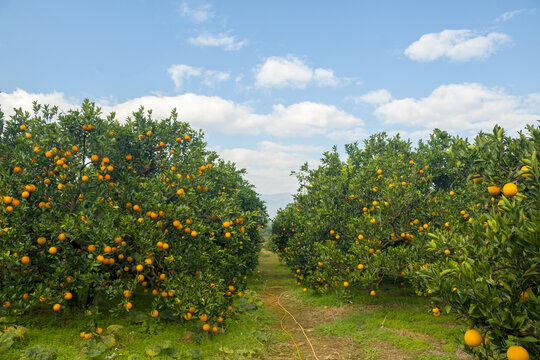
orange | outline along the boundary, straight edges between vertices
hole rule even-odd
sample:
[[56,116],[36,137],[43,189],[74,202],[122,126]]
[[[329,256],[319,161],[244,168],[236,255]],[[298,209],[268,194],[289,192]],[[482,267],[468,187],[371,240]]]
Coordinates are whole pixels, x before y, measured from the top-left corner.
[[128,298],[131,297],[131,292],[128,290],[124,290],[123,293],[124,297]]
[[55,311],[59,311],[61,307],[61,306],[60,304],[56,304],[53,306],[53,310]]
[[21,259],[22,264],[28,264],[30,262],[30,258],[27,256],[23,256]]
[[88,246],[88,251],[91,252],[95,251],[96,249],[95,245],[92,244]]
[[373,289],[370,293],[371,296],[375,296],[376,294],[376,293]]
[[445,255],[449,255],[451,253],[449,249],[446,249],[444,252]]
[[81,179],[83,182],[87,182],[89,179],[89,177],[85,175],[83,175]]
[[191,312],[189,312],[184,315],[184,319],[189,321],[192,317],[192,316]]
[[530,166],[524,166],[519,170],[526,172],[520,176],[525,177],[531,177],[534,175],[530,172],[532,172],[532,167]]
[[349,285],[349,283],[348,282],[344,282],[343,285],[344,287],[348,287]]
[[53,255],[57,253],[57,248],[53,246],[54,247],[50,247],[49,249],[49,253]]
[[454,191],[450,191],[449,195],[452,196],[456,195],[455,194],[455,192]]
[[97,328],[96,333],[98,334],[102,334],[103,333],[103,329],[101,328]]
[[518,192],[518,188],[517,188],[516,184],[512,183],[508,183],[503,186],[503,194],[507,197],[511,197],[515,196]]
[[159,315],[159,312],[156,310],[154,310],[151,312],[151,316],[155,318]]
[[95,155],[95,154],[91,156],[91,159],[93,162],[97,162],[99,159],[98,155]]
[[210,326],[209,324],[204,324],[202,328],[203,328],[204,331],[209,331],[211,327]]
[[520,346],[511,346],[507,351],[507,356],[508,360],[529,360],[530,358],[528,351],[524,348]]
[[482,342],[482,337],[481,332],[475,329],[470,329],[468,330],[467,330],[464,336],[465,343],[469,346],[474,347],[475,347],[479,346]]
[[364,265],[363,264],[359,264],[357,267],[358,270],[363,270],[364,269]]
[[128,310],[132,309],[132,303],[128,302],[129,303],[125,303],[127,304],[125,305]]
[[200,321],[202,322],[206,322],[208,318],[206,314],[202,314],[200,317]]
[[64,299],[69,300],[71,300],[73,297],[72,293],[68,292],[66,292],[64,296]]
[[61,241],[65,240],[66,239],[66,235],[63,233],[62,233],[58,235],[58,239]]

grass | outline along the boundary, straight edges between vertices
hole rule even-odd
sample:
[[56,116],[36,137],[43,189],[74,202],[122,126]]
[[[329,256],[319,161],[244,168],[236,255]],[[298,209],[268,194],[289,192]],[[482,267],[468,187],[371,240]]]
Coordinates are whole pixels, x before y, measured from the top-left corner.
[[[181,358],[220,359],[294,359],[295,352],[290,340],[279,326],[282,312],[270,306],[272,296],[287,294],[283,301],[291,312],[303,323],[308,323],[310,335],[319,355],[339,351],[339,339],[347,339],[364,359],[455,359],[460,345],[464,327],[456,325],[453,317],[445,315],[438,318],[432,317],[429,299],[418,297],[411,292],[390,284],[382,285],[375,296],[370,296],[367,291],[359,291],[347,296],[340,292],[320,295],[310,291],[304,292],[298,287],[285,266],[278,263],[276,256],[264,251],[260,257],[260,274],[254,273],[249,280],[249,291],[245,291],[244,300],[257,305],[256,309],[245,312],[227,320],[225,332],[214,336],[200,332],[198,321],[192,320],[198,330],[193,330],[172,320],[152,319],[145,314],[142,319],[131,319],[127,316],[113,317],[107,313],[95,314],[91,317],[81,314],[38,312],[19,317],[0,317],[0,327],[17,324],[29,329],[22,340],[17,340],[9,350],[2,352],[0,340],[0,360],[19,360],[27,349],[40,345],[58,350],[57,359],[86,359],[90,350],[99,350],[101,341],[80,339],[80,333],[96,326],[106,329],[110,325],[122,325],[121,329],[111,337],[104,333],[101,339],[114,340],[96,359],[147,359],[147,349],[157,351],[160,344],[174,349],[164,349],[154,358],[163,359]],[[302,340],[301,334],[296,329],[295,338]],[[304,359],[308,358],[306,349],[301,349]],[[349,354],[342,358],[360,358]],[[312,317],[318,320],[309,324]],[[339,315],[327,317],[332,312]],[[287,326],[294,327],[292,320]]]

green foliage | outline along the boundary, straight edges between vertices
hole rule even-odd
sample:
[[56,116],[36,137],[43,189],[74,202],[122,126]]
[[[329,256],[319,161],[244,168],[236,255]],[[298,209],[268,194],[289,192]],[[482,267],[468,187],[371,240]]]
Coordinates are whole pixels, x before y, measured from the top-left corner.
[[[398,135],[392,138],[383,133],[371,136],[361,149],[356,142],[346,146],[348,158],[342,162],[335,148],[323,155],[321,167],[310,169],[305,164],[296,175],[301,185],[294,202],[279,211],[273,223],[271,240],[274,249],[293,272],[299,285],[313,288],[320,292],[336,289],[345,296],[351,288],[366,287],[374,292],[385,278],[413,284],[419,294],[431,295],[439,307],[459,314],[490,337],[491,343],[480,350],[468,349],[479,358],[490,358],[505,352],[510,345],[519,344],[527,348],[533,357],[539,353],[537,328],[540,313],[538,292],[540,257],[539,201],[540,197],[538,154],[540,130],[530,125],[527,133],[511,138],[498,126],[490,133],[480,133],[472,142],[436,129],[427,142],[420,141],[415,149]],[[517,185],[517,195],[490,195],[487,188],[494,185],[502,187],[510,183]]]
[[104,117],[93,103],[85,101],[79,109],[60,114],[55,107],[35,105],[32,113],[17,109],[12,119],[3,119],[0,135],[0,254],[0,301],[4,306],[0,310],[20,314],[41,306],[59,304],[62,310],[90,309],[94,314],[102,308],[112,312],[141,310],[146,314],[158,309],[159,317],[184,319],[190,307],[195,307],[194,319],[205,313],[211,325],[218,325],[220,317],[227,317],[227,310],[234,298],[245,286],[245,277],[257,266],[257,254],[263,243],[258,230],[268,221],[263,203],[235,165],[218,158],[217,154],[206,149],[202,134],[177,119],[176,110],[166,119],[156,120],[142,108],[124,121],[117,120],[114,113]]

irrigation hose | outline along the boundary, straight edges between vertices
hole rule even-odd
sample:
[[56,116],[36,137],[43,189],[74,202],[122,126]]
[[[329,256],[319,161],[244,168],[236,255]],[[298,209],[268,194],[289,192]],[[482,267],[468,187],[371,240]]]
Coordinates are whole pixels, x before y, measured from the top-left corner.
[[[283,321],[288,314],[300,328],[304,336],[309,344],[315,359],[319,360],[316,354],[313,346],[303,327],[289,311],[280,303],[280,299],[283,294],[283,292],[279,297],[273,294],[269,294],[277,298],[273,303],[269,304],[285,313],[281,319],[281,327],[284,332],[288,334],[292,341],[297,351],[299,359],[302,360],[299,349],[293,337],[290,333],[286,331],[283,325]],[[279,305],[277,306],[273,304]]]

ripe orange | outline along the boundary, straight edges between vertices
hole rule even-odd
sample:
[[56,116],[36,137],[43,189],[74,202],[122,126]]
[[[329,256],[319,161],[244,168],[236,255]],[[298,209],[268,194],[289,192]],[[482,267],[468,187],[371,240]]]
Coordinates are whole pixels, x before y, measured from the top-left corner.
[[97,162],[99,159],[98,155],[95,155],[95,154],[91,156],[91,159],[93,162]]
[[348,287],[349,285],[349,283],[345,281],[343,284],[344,287]]
[[206,322],[208,318],[206,314],[202,314],[200,317],[200,321],[202,322]]
[[521,171],[525,171],[527,173],[522,174],[521,176],[525,178],[526,177],[531,177],[534,175],[530,172],[532,172],[532,167],[527,165],[520,168]]
[[58,235],[58,239],[61,241],[65,240],[66,239],[66,235],[63,233],[62,233]]
[[508,183],[503,186],[503,194],[507,197],[511,197],[515,196],[518,192],[518,188],[517,188],[516,184],[512,183]]
[[209,331],[210,329],[210,325],[208,324],[204,324],[202,328],[203,328],[204,331]]
[[375,296],[376,294],[376,293],[373,289],[370,293],[371,296]]
[[64,296],[64,299],[69,300],[71,300],[73,297],[72,293],[68,292],[66,292]]
[[133,307],[132,303],[128,302],[129,303],[125,303],[127,304],[125,305],[128,310],[132,309],[132,305]]
[[474,329],[471,329],[467,330],[464,336],[464,337],[465,342],[468,346],[475,347],[479,346],[482,342],[482,335],[479,330]]
[[92,244],[88,246],[88,251],[90,252],[94,252],[96,249],[95,245]]
[[507,356],[508,360],[529,360],[530,358],[528,351],[524,348],[520,346],[511,346],[507,351]]
[[128,298],[131,297],[131,292],[128,290],[124,290],[123,293],[124,297]]
[[30,262],[30,258],[27,256],[23,256],[21,259],[22,264],[28,264]]
[[55,311],[59,311],[61,307],[61,306],[60,304],[56,304],[53,306],[53,310]]
[[49,253],[53,255],[57,253],[57,248],[53,246],[54,247],[50,247],[49,249]]
[[358,270],[363,270],[364,269],[364,265],[363,264],[359,264],[357,267]]
[[96,333],[98,334],[102,334],[103,333],[103,329],[101,328],[97,328]]
[[151,312],[151,316],[155,318],[159,315],[159,312],[156,310],[154,310]]

